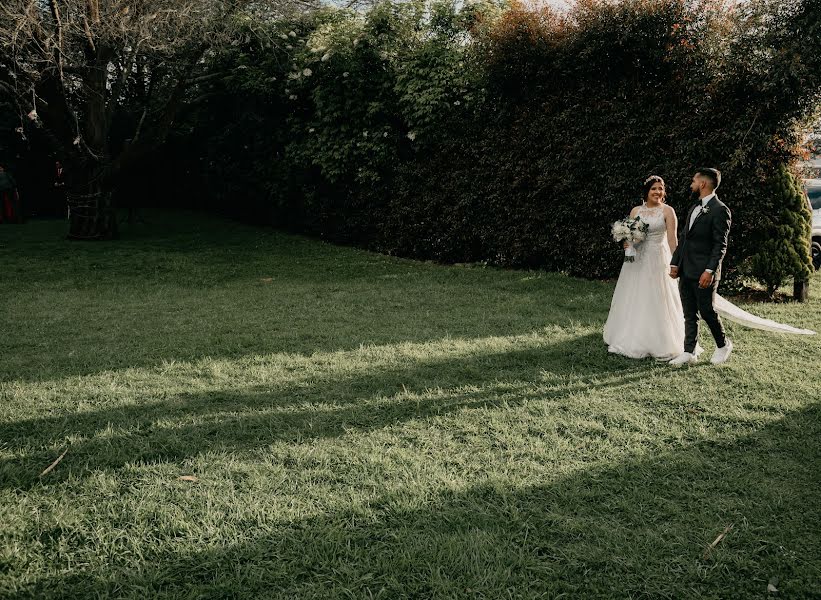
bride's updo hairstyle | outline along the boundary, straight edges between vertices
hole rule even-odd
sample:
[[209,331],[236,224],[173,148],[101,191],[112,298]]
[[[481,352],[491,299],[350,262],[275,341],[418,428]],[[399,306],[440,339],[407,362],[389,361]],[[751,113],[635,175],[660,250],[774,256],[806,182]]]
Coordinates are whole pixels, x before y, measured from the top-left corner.
[[655,175],[651,175],[643,182],[642,191],[643,189],[642,197],[642,201],[646,203],[648,196],[649,192],[655,183],[660,182],[665,189],[665,194],[661,201],[666,204],[666,185],[664,181],[661,176]]

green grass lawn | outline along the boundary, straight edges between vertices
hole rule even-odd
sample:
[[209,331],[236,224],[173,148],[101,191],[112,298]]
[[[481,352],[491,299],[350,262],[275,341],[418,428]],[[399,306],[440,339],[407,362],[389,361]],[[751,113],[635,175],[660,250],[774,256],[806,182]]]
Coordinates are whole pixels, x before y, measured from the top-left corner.
[[[821,598],[821,337],[791,337],[727,326],[736,348],[730,364],[681,368],[609,355],[601,339],[613,283],[584,281],[553,274],[416,263],[195,215],[155,214],[114,243],[65,242],[63,222],[0,227],[0,597],[5,598],[765,598],[770,580],[785,598]],[[814,277],[811,302],[745,305],[759,315],[821,331],[821,277]],[[50,473],[39,475],[65,450],[65,456]],[[707,547],[731,524],[728,534],[708,553]],[[701,339],[709,355],[714,347],[705,329]]]

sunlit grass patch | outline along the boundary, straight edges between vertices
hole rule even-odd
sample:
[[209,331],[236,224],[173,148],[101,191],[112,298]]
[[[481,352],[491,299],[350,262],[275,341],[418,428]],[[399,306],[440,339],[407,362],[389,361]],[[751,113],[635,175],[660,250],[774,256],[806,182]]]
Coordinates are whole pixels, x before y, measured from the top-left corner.
[[[36,223],[1,230],[2,243],[0,397],[0,597],[472,598],[595,597],[757,597],[774,576],[786,597],[819,596],[820,506],[819,338],[789,337],[729,327],[737,348],[730,364],[680,369],[608,355],[600,337],[613,287],[551,274],[420,264],[201,217],[155,214],[152,223],[114,243],[73,244],[60,239],[59,223]],[[749,307],[765,316],[821,331],[819,300]],[[708,555],[705,550],[730,523],[734,527]],[[65,451],[50,473],[39,475]]]

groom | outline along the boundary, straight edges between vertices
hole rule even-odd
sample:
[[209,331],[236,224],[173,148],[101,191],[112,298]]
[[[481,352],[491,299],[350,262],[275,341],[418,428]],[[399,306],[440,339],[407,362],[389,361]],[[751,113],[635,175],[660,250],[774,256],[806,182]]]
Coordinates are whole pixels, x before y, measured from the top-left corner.
[[721,182],[721,174],[716,168],[702,168],[697,171],[692,180],[691,191],[699,197],[699,202],[691,207],[680,229],[677,246],[671,261],[670,277],[679,279],[679,287],[685,319],[685,333],[684,352],[669,363],[676,366],[695,362],[698,356],[696,351],[700,316],[707,324],[715,340],[717,348],[711,360],[712,364],[720,364],[727,361],[733,348],[731,341],[727,338],[720,319],[714,308],[714,299],[721,273],[721,264],[726,253],[731,220],[730,209],[717,198],[715,191]]

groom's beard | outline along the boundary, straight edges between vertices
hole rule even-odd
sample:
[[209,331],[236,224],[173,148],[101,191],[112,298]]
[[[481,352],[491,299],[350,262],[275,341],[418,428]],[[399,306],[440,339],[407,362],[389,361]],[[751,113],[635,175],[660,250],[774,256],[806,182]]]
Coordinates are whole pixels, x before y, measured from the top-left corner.
[[700,201],[700,195],[699,191],[695,191],[691,190],[691,194],[690,195],[691,199],[691,203],[696,203]]

